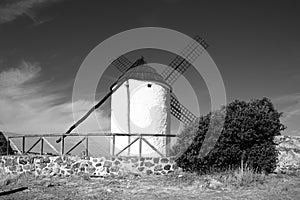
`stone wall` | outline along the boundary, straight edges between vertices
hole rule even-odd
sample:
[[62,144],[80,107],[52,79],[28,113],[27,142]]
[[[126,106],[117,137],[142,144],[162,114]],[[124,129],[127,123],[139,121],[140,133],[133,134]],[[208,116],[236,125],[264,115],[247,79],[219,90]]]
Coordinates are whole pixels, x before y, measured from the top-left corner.
[[278,161],[278,165],[276,171],[279,172],[279,171],[284,172],[299,171],[300,169],[300,137],[298,136],[279,136],[275,138],[275,142],[279,145],[276,146],[279,151]]
[[178,169],[173,157],[167,158],[128,158],[124,157],[112,158],[107,158],[103,157],[99,158],[94,158],[90,157],[82,158],[74,156],[66,156],[62,157],[56,156],[2,156],[0,159],[0,170],[4,171],[4,173],[11,174],[31,173],[40,176],[64,176],[86,174],[97,176],[118,175],[124,175],[129,173],[140,174],[158,174],[156,175],[171,173]]
[[[59,176],[78,175],[86,173],[90,175],[98,176],[119,175],[124,175],[129,173],[140,174],[167,174],[181,169],[177,167],[174,157],[156,158],[119,157],[113,158],[102,157],[98,158],[89,157],[81,158],[77,156],[66,156],[62,157],[58,156],[40,156],[37,155],[33,156],[0,156],[0,172],[11,174],[29,173],[37,175],[50,176],[58,175]],[[275,137],[275,141],[278,145],[277,148],[279,151],[278,164],[276,172],[287,172],[300,171],[300,137],[283,136]]]

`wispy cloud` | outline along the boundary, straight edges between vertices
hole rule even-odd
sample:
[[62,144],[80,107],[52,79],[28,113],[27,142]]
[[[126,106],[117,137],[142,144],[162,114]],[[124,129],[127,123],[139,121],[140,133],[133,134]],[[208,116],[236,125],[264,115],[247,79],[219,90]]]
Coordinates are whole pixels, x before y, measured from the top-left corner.
[[[2,122],[0,125],[0,129],[4,131],[23,133],[41,133],[64,132],[74,122],[73,118],[73,114],[76,120],[83,115],[94,103],[85,100],[81,100],[74,102],[66,102],[53,105],[52,102],[62,97],[62,93],[48,93],[44,91],[48,88],[49,82],[45,81],[41,82],[39,78],[42,72],[42,69],[40,65],[36,63],[31,63],[23,61],[19,67],[0,72],[0,121]],[[108,129],[110,121],[106,113],[100,110],[98,111],[80,126],[76,129],[81,132],[93,132]],[[101,122],[101,127],[98,126],[97,119]]]
[[0,24],[12,21],[16,19],[20,16],[26,16],[33,20],[35,24],[41,22],[37,19],[35,10],[46,6],[59,1],[61,0],[13,0],[11,1],[6,1],[1,5],[0,3]]
[[289,94],[291,95],[287,95],[280,97],[279,97],[273,100],[275,106],[279,111],[283,112],[283,116],[281,120],[283,124],[284,124],[288,127],[287,128],[284,132],[284,134],[291,135],[300,135],[300,124],[299,126],[300,118],[300,94]]

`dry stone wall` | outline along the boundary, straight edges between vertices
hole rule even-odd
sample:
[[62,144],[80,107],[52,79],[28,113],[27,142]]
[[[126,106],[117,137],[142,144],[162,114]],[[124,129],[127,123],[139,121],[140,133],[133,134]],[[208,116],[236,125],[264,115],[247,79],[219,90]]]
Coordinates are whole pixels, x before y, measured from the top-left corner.
[[[32,156],[27,155],[23,156],[0,156],[0,171],[9,174],[13,174],[30,173],[39,176],[64,176],[86,174],[97,176],[120,175],[124,175],[129,173],[140,174],[156,174],[158,175],[171,173],[182,170],[175,164],[175,157],[153,158],[121,157],[111,158],[103,157],[97,158],[89,157],[67,156],[59,157],[61,156],[37,156],[39,155]],[[275,138],[279,152],[278,163],[276,172],[291,172],[300,171],[300,137],[280,136]]]
[[72,156],[57,157],[51,156],[2,156],[0,159],[0,170],[1,170],[8,174],[16,174],[27,173],[34,174],[38,176],[64,176],[85,174],[94,175],[92,176],[124,175],[129,173],[140,174],[156,174],[158,175],[171,173],[178,169],[173,157],[167,158],[128,158],[124,157],[112,158],[107,158],[103,157],[99,158],[95,158],[89,157],[83,158]]
[[300,171],[300,137],[298,136],[279,136],[275,138],[275,143],[277,143],[277,149],[279,150],[278,163],[276,171],[279,172],[287,172]]

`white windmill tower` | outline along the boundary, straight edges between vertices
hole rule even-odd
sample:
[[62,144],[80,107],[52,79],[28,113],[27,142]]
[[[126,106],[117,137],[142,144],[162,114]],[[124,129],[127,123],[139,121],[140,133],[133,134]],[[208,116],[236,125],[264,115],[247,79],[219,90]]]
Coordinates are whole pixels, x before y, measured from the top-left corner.
[[[111,101],[111,133],[140,134],[146,133],[151,134],[160,134],[165,135],[170,134],[170,95],[171,87],[164,81],[163,77],[156,72],[156,70],[148,65],[141,65],[128,69],[124,76],[120,77],[117,83],[117,85],[121,84],[116,91],[112,94]],[[144,140],[141,144],[135,143],[123,151],[121,155],[130,155],[134,156],[139,154],[139,145],[142,145],[141,150],[143,155],[152,156],[159,156]],[[162,137],[146,137],[147,141],[157,148],[162,154],[166,154],[166,138]],[[136,137],[128,136],[121,136],[115,138],[115,147],[120,150],[125,148]]]

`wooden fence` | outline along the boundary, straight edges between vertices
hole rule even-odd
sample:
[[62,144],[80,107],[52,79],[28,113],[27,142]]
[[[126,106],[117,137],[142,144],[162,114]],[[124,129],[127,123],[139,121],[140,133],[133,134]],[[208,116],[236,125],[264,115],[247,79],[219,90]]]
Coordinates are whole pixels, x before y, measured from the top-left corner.
[[[165,154],[161,153],[158,149],[149,142],[145,137],[167,137],[165,138],[177,137],[177,135],[167,134],[168,135],[156,134],[137,134],[115,133],[89,133],[87,134],[73,133],[68,135],[64,134],[39,134],[27,135],[9,136],[7,143],[7,155],[9,155],[9,148],[11,144],[17,152],[22,155],[31,153],[36,154],[45,155],[44,148],[44,143],[47,143],[50,148],[57,154],[53,155],[61,155],[61,156],[70,154],[72,151],[82,143],[85,142],[85,155],[89,156],[89,137],[112,137],[112,151],[111,156],[118,156],[127,149],[135,143],[139,141],[139,157],[142,157],[142,141],[143,141],[162,157],[164,156],[168,156],[170,151],[170,143],[167,142],[166,146],[166,150]],[[120,151],[116,153],[116,147],[115,143],[118,136],[138,136]],[[65,151],[65,144],[66,136],[71,137],[83,137],[82,139],[69,149],[70,150]],[[60,152],[46,139],[50,137],[61,137]],[[26,138],[37,138],[34,144],[26,150]],[[21,151],[19,150],[12,140],[16,138],[22,139]],[[40,142],[40,151],[38,154],[30,151],[39,144]]]

